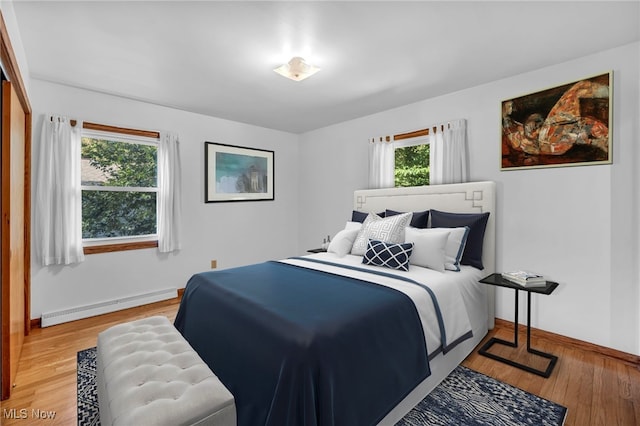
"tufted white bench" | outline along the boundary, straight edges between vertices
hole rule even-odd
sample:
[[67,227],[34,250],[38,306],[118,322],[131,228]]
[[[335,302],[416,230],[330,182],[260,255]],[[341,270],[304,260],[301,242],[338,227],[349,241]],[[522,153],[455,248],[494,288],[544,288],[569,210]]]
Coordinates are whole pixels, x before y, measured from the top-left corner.
[[113,326],[98,335],[96,367],[97,386],[100,420],[103,426],[120,425],[124,426],[145,425],[197,425],[236,426],[235,402],[231,394],[166,317],[156,316]]

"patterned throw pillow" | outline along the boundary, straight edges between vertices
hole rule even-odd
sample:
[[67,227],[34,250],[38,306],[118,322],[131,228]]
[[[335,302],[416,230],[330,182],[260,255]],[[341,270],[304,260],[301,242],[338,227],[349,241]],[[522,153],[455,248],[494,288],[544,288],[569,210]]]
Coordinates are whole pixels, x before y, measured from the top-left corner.
[[380,266],[392,269],[407,271],[409,270],[409,260],[412,253],[414,244],[410,243],[395,244],[369,239],[368,246],[361,263],[371,265]]
[[356,255],[364,255],[367,247],[367,243],[369,239],[373,239],[390,243],[403,243],[405,239],[405,229],[409,224],[413,214],[409,212],[386,218],[382,218],[373,213],[369,214],[362,225],[351,250],[351,254]]

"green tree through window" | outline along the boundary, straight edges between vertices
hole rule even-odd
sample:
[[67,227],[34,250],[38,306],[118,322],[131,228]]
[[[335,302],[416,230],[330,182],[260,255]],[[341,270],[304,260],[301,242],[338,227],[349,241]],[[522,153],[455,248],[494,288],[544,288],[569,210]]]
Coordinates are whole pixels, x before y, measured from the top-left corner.
[[430,146],[429,144],[416,145],[398,148],[395,149],[395,187],[401,187],[429,185],[429,168]]
[[97,238],[128,237],[157,234],[157,145],[88,137],[83,137],[81,152],[82,182],[82,231],[84,239]]

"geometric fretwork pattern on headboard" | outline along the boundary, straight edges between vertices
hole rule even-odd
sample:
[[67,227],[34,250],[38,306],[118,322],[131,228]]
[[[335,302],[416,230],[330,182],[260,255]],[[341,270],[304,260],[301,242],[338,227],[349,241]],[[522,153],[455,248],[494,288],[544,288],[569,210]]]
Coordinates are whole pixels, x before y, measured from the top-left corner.
[[[405,190],[403,193],[395,194],[362,193],[356,196],[356,202],[355,209],[359,211],[375,211],[375,208],[371,210],[372,206],[372,200],[375,198],[385,198],[384,205],[391,204],[395,205],[397,202],[394,198],[404,198],[408,195]],[[482,203],[484,192],[479,190],[471,190],[469,191],[461,191],[447,192],[446,196],[453,198],[459,198],[459,201],[469,203],[466,207],[479,212],[484,212],[487,207]],[[435,194],[427,193],[428,194],[415,195],[417,199],[424,197],[422,201],[418,201],[419,205],[429,206],[435,197],[443,197],[444,195],[439,193]],[[466,210],[464,207],[458,206],[456,208]]]

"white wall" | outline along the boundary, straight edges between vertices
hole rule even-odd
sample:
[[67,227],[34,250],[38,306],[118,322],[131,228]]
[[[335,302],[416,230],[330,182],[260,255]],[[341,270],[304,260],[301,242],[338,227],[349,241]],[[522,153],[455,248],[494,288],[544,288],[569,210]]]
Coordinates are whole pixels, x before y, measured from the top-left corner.
[[[497,247],[497,270],[526,268],[541,272],[561,284],[551,296],[533,296],[532,325],[538,328],[634,354],[640,354],[638,213],[640,183],[636,167],[639,162],[639,80],[640,44],[633,43],[576,60],[509,78],[310,132],[301,136],[300,159],[300,248],[317,247],[327,233],[335,234],[350,216],[353,190],[367,187],[368,165],[367,138],[420,129],[439,122],[461,118],[467,119],[470,154],[470,180],[495,180],[498,188]],[[613,165],[605,165],[500,172],[501,101],[605,72],[613,69]],[[509,320],[513,318],[513,291],[498,289],[497,317]],[[521,318],[525,318],[524,303],[521,303]]]
[[[73,266],[40,267],[34,257],[32,267],[32,295],[31,318],[39,318],[42,313],[110,300],[168,288],[182,288],[192,274],[209,268],[210,260],[216,259],[220,269],[271,259],[297,255],[298,187],[298,136],[291,134],[106,95],[32,79],[30,97],[33,108],[34,157],[36,153],[44,113],[56,113],[98,123],[141,129],[175,131],[180,135],[183,176],[183,249],[176,254],[161,254],[151,249],[89,255],[83,263]],[[275,201],[219,203],[204,204],[204,141],[215,142],[273,150],[275,163]]]

